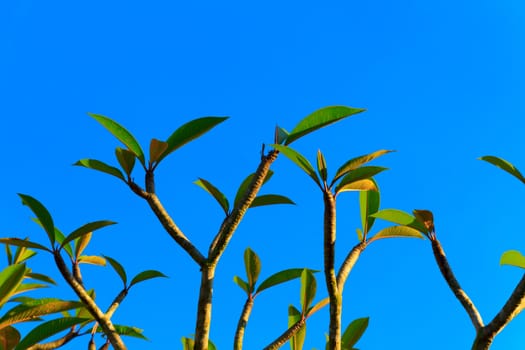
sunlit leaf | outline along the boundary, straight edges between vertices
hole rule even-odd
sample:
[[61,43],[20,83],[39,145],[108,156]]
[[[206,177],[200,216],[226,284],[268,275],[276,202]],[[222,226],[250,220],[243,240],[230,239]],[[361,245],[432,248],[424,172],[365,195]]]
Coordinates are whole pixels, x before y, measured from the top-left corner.
[[167,276],[160,272],[155,270],[147,270],[138,274],[133,278],[132,279],[130,283],[129,288],[136,284],[150,279],[163,277],[166,278]]
[[26,264],[15,264],[5,267],[0,273],[0,307],[5,304],[17,289],[22,282],[26,271]]
[[354,191],[373,191],[377,190],[376,183],[372,180],[374,179],[365,179],[363,180],[359,180],[347,183],[342,182],[336,186],[335,193],[338,194],[343,192]]
[[369,321],[369,317],[364,318],[360,318],[355,320],[350,323],[344,332],[341,339],[341,344],[342,349],[346,349],[350,350],[359,340],[367,329]]
[[133,152],[127,149],[124,149],[120,147],[116,147],[115,153],[117,160],[127,176],[129,177],[131,174],[135,164],[136,156]]
[[325,107],[318,110],[309,115],[299,122],[290,133],[285,142],[286,146],[299,138],[309,133],[331,124],[350,116],[364,111],[364,109],[341,106],[328,106],[330,107]]
[[306,314],[315,296],[316,292],[316,281],[314,276],[312,272],[308,269],[304,269],[301,276],[301,305],[303,312],[301,313]]
[[34,328],[22,339],[18,345],[15,350],[23,350],[46,339],[72,327],[89,319],[84,318],[71,317],[64,317],[44,322],[40,324]]
[[389,227],[381,230],[373,236],[373,239],[387,238],[404,237],[411,238],[409,237],[416,238],[424,238],[420,231],[410,227],[406,226],[392,226],[394,227]]
[[105,163],[98,160],[92,159],[81,159],[72,165],[80,166],[95,170],[100,171],[118,178],[125,182],[126,180],[122,173],[119,169],[109,165]]
[[10,238],[0,238],[0,243],[10,244],[11,245],[30,248],[48,251],[49,252],[51,252],[51,250],[44,246],[40,244],[33,242],[26,240],[28,239]]
[[55,230],[53,220],[49,212],[43,205],[43,204],[31,196],[22,194],[18,194],[21,199],[23,204],[29,207],[34,214],[35,214],[42,226],[46,232],[52,245],[55,243]]
[[428,229],[413,216],[403,211],[395,209],[383,209],[370,216],[401,225],[408,226],[417,230],[421,232],[426,233]]
[[306,158],[296,151],[289,147],[275,144],[271,146],[283,154],[303,170],[309,176],[313,179],[320,188],[322,188],[321,184],[317,175],[314,170],[313,166],[311,164]]
[[349,172],[356,169],[369,162],[387,153],[394,152],[389,150],[379,150],[370,154],[360,156],[352,159],[348,161],[340,167],[337,171],[333,180],[332,179],[332,184],[336,182],[339,179],[344,176]]
[[[306,324],[290,339],[290,344],[291,350],[301,350],[303,349],[306,333]],[[301,312],[292,305],[290,305],[288,309],[288,327],[291,328],[295,324],[301,320],[303,316],[302,316]]]
[[33,283],[22,283],[24,284],[20,284],[13,293],[12,295],[15,295],[29,291],[44,288],[48,288],[49,286],[45,284]]
[[69,234],[62,243],[62,246],[76,239],[77,238],[92,232],[99,229],[107,226],[116,224],[116,222],[104,220],[100,221],[91,222],[82,226]]
[[161,141],[156,139],[152,139],[150,143],[150,165],[158,161],[162,155],[166,150],[169,146],[167,142]]
[[278,144],[282,144],[285,141],[289,134],[286,130],[276,125],[274,139],[274,143]]
[[33,304],[25,304],[16,306],[8,311],[0,320],[0,328],[10,325],[35,319],[36,318],[42,316],[83,307],[83,303],[72,301],[62,301],[54,299],[39,299],[33,301]]
[[249,292],[252,293],[254,289],[258,279],[260,273],[261,267],[261,263],[259,258],[255,252],[249,248],[246,248],[244,254],[244,260],[245,266],[248,282]]
[[158,159],[158,163],[168,155],[189,142],[199,137],[220,123],[229,118],[227,117],[203,117],[191,121],[181,126],[176,130],[172,134],[167,140],[168,147]]
[[[361,191],[359,196],[361,220],[363,231],[367,233],[371,230],[375,220],[375,218],[369,215],[376,213],[379,209],[380,205],[380,196],[379,189],[375,191]],[[372,178],[370,180],[375,182]]]
[[99,114],[88,113],[91,117],[98,121],[101,124],[120,141],[131,151],[135,154],[140,161],[143,166],[145,166],[145,161],[144,154],[139,144],[132,134],[128,131],[121,125],[109,118]]
[[327,181],[327,168],[326,161],[323,154],[322,154],[320,150],[318,150],[317,157],[317,166],[318,172],[320,176],[322,181],[325,182]]
[[109,263],[112,268],[114,269],[121,279],[125,287],[127,284],[127,275],[123,266],[116,260],[108,256],[104,256]]
[[246,282],[241,278],[238,276],[234,276],[233,280],[234,280],[235,283],[249,295],[250,293],[250,289],[247,282]]
[[95,265],[100,266],[105,266],[106,264],[106,259],[100,256],[89,256],[83,255],[77,258],[79,263],[83,263]]
[[269,194],[265,194],[267,195],[260,195],[255,198],[252,203],[250,207],[251,208],[262,206],[281,204],[295,204],[292,200],[285,196],[279,195]]
[[348,171],[345,176],[341,179],[340,183],[336,187],[336,193],[341,188],[348,184],[362,180],[371,178],[381,172],[388,169],[387,168],[375,166],[364,166],[354,170]]
[[13,326],[12,328],[11,326],[0,329],[0,350],[10,350],[14,349],[19,342],[21,337],[19,332]]
[[511,163],[501,158],[493,156],[483,156],[478,159],[486,161],[496,166],[512,175],[523,183],[525,183],[525,178],[517,168]]
[[[13,258],[13,257],[10,245],[6,243],[5,246],[5,247],[7,258],[8,265],[12,265],[14,263]],[[21,247],[17,247],[18,250]]]
[[75,248],[74,254],[75,258],[78,258],[83,252],[89,243],[91,239],[92,235],[92,232],[88,232],[88,233],[81,236],[76,239],[75,241],[74,250]]
[[[256,291],[256,295],[264,290],[279,284],[295,279],[300,278],[304,269],[302,268],[294,268],[290,269],[287,269],[276,273],[265,279],[259,286]],[[316,270],[311,272],[317,272]]]
[[29,278],[36,280],[42,281],[51,284],[56,285],[57,283],[50,277],[49,276],[37,273],[26,273],[26,277]]
[[514,266],[522,268],[525,268],[525,256],[522,255],[519,251],[515,250],[509,250],[504,252],[501,256],[500,261],[500,265],[507,265]]
[[329,297],[327,297],[318,302],[307,311],[306,317],[310,317],[310,316],[324,307],[329,304]]
[[219,204],[227,216],[228,214],[229,216],[229,203],[225,195],[213,185],[205,179],[199,178],[198,180],[194,182],[197,185],[202,188],[207,192],[212,195]]

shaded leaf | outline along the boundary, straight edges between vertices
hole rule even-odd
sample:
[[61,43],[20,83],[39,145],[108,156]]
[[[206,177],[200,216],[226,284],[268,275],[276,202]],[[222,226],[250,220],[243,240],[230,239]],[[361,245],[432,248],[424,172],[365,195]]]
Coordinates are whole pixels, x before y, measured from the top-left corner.
[[101,124],[120,141],[132,152],[133,152],[140,161],[143,166],[145,166],[145,161],[144,154],[139,144],[132,134],[128,131],[121,125],[109,118],[99,114],[88,113],[91,117],[98,121]]
[[3,350],[10,350],[14,349],[19,342],[21,337],[19,332],[13,327],[7,327],[0,329],[0,349]]
[[165,152],[168,147],[168,143],[166,142],[155,139],[152,139],[150,143],[150,159],[149,161],[150,165],[151,165],[158,161],[163,153]]
[[[62,246],[62,242],[65,240],[65,236],[59,229],[55,227],[55,239],[61,249],[63,248],[67,253],[70,258],[73,258],[73,254],[71,245],[66,243],[66,244]],[[36,220],[39,224],[41,223]]]
[[[306,333],[306,324],[290,339],[290,344],[291,350],[301,350],[303,349]],[[303,316],[299,310],[292,305],[290,305],[288,309],[288,327],[291,328],[295,324],[301,320]]]
[[351,350],[353,347],[359,340],[367,329],[369,321],[369,317],[364,318],[360,318],[355,320],[350,323],[344,332],[342,336],[341,341],[342,349],[346,349]]
[[[14,263],[13,261],[13,257],[11,249],[9,244],[6,243],[5,246],[6,253],[7,257],[7,261],[8,265],[12,265]],[[17,248],[18,250],[18,247]]]
[[[236,208],[240,206],[241,202],[253,179],[255,175],[253,172],[252,174],[248,175],[242,182],[237,191],[235,198],[234,204],[234,208]],[[273,175],[273,171],[269,170],[267,173],[263,183],[264,184],[270,180]]]
[[75,325],[90,319],[74,317],[62,317],[64,318],[55,319],[48,321],[42,323],[31,330],[20,342],[16,348],[16,350],[23,350],[61,332],[70,328]]
[[266,195],[261,195],[256,197],[253,201],[249,208],[252,208],[262,206],[281,204],[295,204],[292,200],[285,196],[280,195],[268,194]]
[[28,249],[25,247],[17,247],[17,249],[14,256],[14,259],[13,263],[22,263],[26,261],[37,254],[35,251]]
[[116,222],[104,220],[100,221],[97,221],[86,224],[72,232],[66,237],[62,243],[62,247],[66,244],[76,239],[77,238],[92,232],[99,229],[107,226],[116,224]]
[[117,160],[127,176],[129,177],[131,174],[135,164],[136,156],[133,152],[127,149],[124,149],[120,147],[116,147],[115,153]]
[[249,295],[250,293],[250,289],[247,282],[246,282],[241,278],[238,276],[234,276],[233,280],[234,280],[235,283]]
[[108,256],[104,256],[111,266],[119,276],[121,279],[125,287],[127,284],[127,275],[123,266],[116,260]]
[[21,199],[23,204],[29,207],[36,216],[44,229],[48,235],[50,241],[52,245],[55,243],[55,230],[53,220],[49,212],[43,205],[43,204],[31,196],[22,194],[18,194]]
[[147,270],[138,274],[132,279],[130,283],[129,288],[136,284],[150,279],[162,277],[167,278],[167,276],[160,272],[155,270]]
[[363,241],[364,237],[362,230],[358,228],[357,230],[356,228],[356,231],[358,238],[359,241]]
[[377,191],[376,184],[373,180],[374,179],[363,179],[365,180],[360,180],[348,183],[345,183],[341,182],[337,187],[336,185],[335,193],[338,194],[343,192],[352,191]]
[[93,159],[81,159],[72,165],[80,166],[95,170],[100,171],[105,173],[116,177],[126,182],[126,180],[120,170],[103,162]]
[[525,178],[517,168],[511,163],[501,158],[493,156],[483,156],[478,159],[483,160],[492,164],[507,172],[512,175],[523,183],[525,183]]
[[11,245],[30,248],[48,251],[49,252],[51,252],[51,250],[44,246],[40,244],[29,241],[26,239],[23,240],[18,238],[0,238],[0,243],[10,244]]
[[274,143],[279,144],[283,144],[283,143],[287,138],[289,134],[286,130],[276,125],[274,139]]
[[337,171],[333,180],[332,179],[332,184],[336,182],[339,179],[344,176],[349,172],[356,169],[369,162],[387,153],[394,152],[389,150],[378,150],[378,151],[365,155],[360,156],[352,159],[343,164]]
[[106,264],[106,259],[100,256],[89,256],[83,255],[79,257],[78,257],[77,261],[80,263],[84,263],[89,264],[100,266],[105,266]]
[[327,180],[327,168],[326,161],[323,154],[322,154],[320,150],[318,150],[317,157],[317,166],[318,172],[324,184]]
[[[380,194],[378,190],[374,191],[361,191],[359,195],[360,209],[361,220],[363,231],[367,233],[371,230],[375,220],[375,218],[369,215],[376,213],[379,209],[380,205]],[[370,180],[375,182],[373,179]]]
[[286,146],[303,136],[309,133],[331,124],[350,116],[365,111],[363,109],[341,106],[328,106],[330,107],[325,107],[318,110],[309,115],[299,122],[290,133],[285,142]]
[[22,322],[33,320],[41,316],[52,314],[78,308],[83,307],[82,303],[74,301],[62,301],[54,299],[37,299],[39,300],[34,300],[32,304],[25,304],[16,306],[7,312],[0,320],[0,328]]
[[301,305],[303,312],[304,316],[309,310],[311,303],[312,303],[316,293],[316,281],[314,276],[312,272],[308,269],[304,269],[301,275]]
[[394,227],[389,227],[381,230],[373,236],[373,239],[389,238],[400,237],[424,238],[420,231],[410,227],[406,226],[392,226]]
[[227,117],[203,117],[191,121],[181,126],[176,130],[172,134],[167,140],[168,147],[159,158],[157,162],[158,163],[168,155],[189,142],[199,137],[220,123],[229,118]]
[[515,250],[509,250],[504,252],[501,256],[500,261],[500,265],[507,265],[514,266],[522,268],[525,268],[525,256],[522,255],[519,251]]
[[15,264],[5,267],[0,273],[0,307],[5,304],[14,293],[22,282],[26,272],[26,264]]
[[42,281],[50,284],[57,285],[57,283],[50,277],[49,276],[37,273],[26,273],[26,277],[29,278],[36,280]]
[[261,268],[261,263],[259,258],[255,252],[249,248],[246,248],[244,254],[244,260],[246,272],[248,280],[249,293],[253,292],[259,276]]
[[[304,269],[302,268],[294,268],[290,269],[287,269],[276,273],[270,276],[263,281],[256,290],[256,295],[264,290],[279,284],[281,284],[294,279],[301,277],[302,273]],[[311,272],[317,272],[316,270]]]
[[[143,334],[143,330],[139,328],[130,326],[122,325],[114,325],[115,328],[117,333],[122,336],[128,336],[145,340],[149,340]],[[96,332],[103,333],[102,327],[98,327]]]
[[229,203],[225,195],[213,185],[209,182],[208,181],[201,178],[198,178],[200,179],[194,182],[194,183],[205,190],[207,192],[213,196],[219,204],[227,216],[228,214],[229,216]]
[[307,175],[311,177],[320,188],[322,188],[321,184],[317,175],[314,170],[313,166],[311,164],[306,158],[296,151],[287,146],[279,145],[275,144],[271,146],[283,154],[303,170]]
[[20,284],[13,293],[12,295],[14,295],[18,294],[32,290],[40,289],[41,288],[45,288],[49,287],[49,286],[45,284],[33,283],[22,283],[24,284]]
[[408,226],[417,230],[421,232],[426,233],[428,229],[413,216],[403,211],[395,209],[385,209],[379,211],[371,216],[387,221],[402,225]]

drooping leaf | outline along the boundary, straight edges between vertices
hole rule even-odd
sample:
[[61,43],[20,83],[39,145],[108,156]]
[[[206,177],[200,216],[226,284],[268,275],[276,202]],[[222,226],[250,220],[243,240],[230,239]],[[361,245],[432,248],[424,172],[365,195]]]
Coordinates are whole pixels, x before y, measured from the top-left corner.
[[181,126],[176,130],[172,134],[167,140],[168,147],[159,158],[157,162],[158,163],[168,155],[189,142],[199,137],[220,123],[229,118],[227,117],[203,117],[191,121]]
[[3,350],[10,350],[14,349],[19,342],[21,337],[19,332],[13,326],[12,328],[11,326],[0,329],[0,349]]
[[15,295],[29,291],[38,289],[43,288],[45,288],[50,287],[46,284],[36,283],[22,283],[24,284],[20,284],[13,293],[12,295]]
[[342,182],[336,186],[335,193],[339,194],[343,192],[354,191],[375,191],[377,190],[376,183],[372,180],[374,179],[363,179],[365,180],[360,180],[352,182],[346,183]]
[[167,142],[161,141],[153,138],[150,143],[150,161],[149,159],[150,166],[159,160],[162,155],[166,150],[169,146]]
[[285,196],[279,195],[269,194],[265,194],[267,195],[260,195],[255,198],[250,206],[250,208],[252,208],[262,206],[281,204],[290,204],[294,205],[295,204],[292,200]]
[[327,168],[326,161],[323,154],[322,154],[320,150],[318,150],[317,157],[317,166],[318,172],[324,184],[327,180]]
[[116,260],[108,256],[104,256],[111,266],[119,276],[121,279],[125,287],[127,284],[127,275],[123,266]]
[[[380,194],[379,190],[375,191],[361,191],[359,195],[360,209],[362,228],[364,232],[368,233],[371,229],[374,223],[375,218],[369,215],[376,213],[379,209],[380,205]],[[371,180],[375,182],[372,178]],[[376,186],[377,189],[377,183]]]
[[22,194],[18,194],[21,199],[23,204],[29,207],[36,216],[39,221],[46,232],[52,245],[55,243],[55,229],[54,225],[53,220],[49,212],[44,206],[43,204],[34,198],[28,195]]
[[[279,284],[281,284],[294,279],[300,278],[304,269],[302,268],[293,268],[291,269],[287,269],[276,273],[270,276],[263,281],[256,290],[256,295],[264,290]],[[311,272],[317,272],[316,270]]]
[[88,233],[81,236],[76,239],[75,238],[74,250],[74,257],[77,258],[81,255],[89,243],[91,239],[92,235],[92,232],[88,232]]
[[306,314],[310,307],[311,303],[312,303],[316,293],[316,281],[314,276],[312,272],[308,269],[304,269],[301,275],[301,300],[302,314],[306,315]]
[[375,166],[364,166],[354,170],[348,171],[345,176],[341,179],[340,183],[336,186],[336,190],[348,184],[358,181],[366,179],[371,179],[372,177],[385,170],[387,170],[387,168]]
[[[234,204],[234,208],[238,208],[240,204],[253,179],[255,174],[253,173],[249,175],[241,182],[241,184],[238,189],[236,194]],[[270,180],[273,175],[273,171],[269,170],[263,182],[263,184],[264,184]]]
[[360,156],[352,159],[343,164],[337,171],[333,180],[332,184],[336,182],[339,179],[344,176],[349,172],[356,169],[369,162],[387,153],[394,152],[390,150],[378,150],[378,151],[365,155]]
[[309,161],[302,155],[296,151],[289,147],[275,144],[271,146],[283,154],[303,170],[307,175],[311,177],[320,188],[322,188],[320,181],[313,167]]
[[428,210],[417,210],[417,209],[412,211],[417,220],[426,227],[428,233],[429,232],[434,232],[434,221],[432,212]]
[[116,168],[98,160],[92,159],[81,159],[72,165],[80,166],[99,171],[116,177],[120,179],[125,182],[127,181],[124,176],[120,170]]
[[417,230],[421,232],[426,233],[428,229],[413,216],[403,211],[395,209],[383,209],[370,216],[401,225],[408,226]]
[[525,269],[525,256],[522,255],[519,251],[515,250],[509,250],[504,252],[501,256],[500,261],[500,265],[507,265],[519,267]]
[[325,107],[318,110],[309,115],[299,122],[290,133],[285,142],[285,145],[288,145],[301,137],[309,133],[331,124],[350,116],[364,111],[364,109],[341,106],[328,106],[330,107]]
[[42,316],[65,311],[83,307],[82,303],[74,301],[64,301],[53,299],[37,299],[39,300],[34,300],[32,304],[17,305],[6,313],[0,320],[0,328],[11,325],[35,319]]
[[[290,339],[290,344],[291,350],[301,350],[303,349],[306,333],[306,324]],[[288,309],[288,327],[291,328],[295,324],[301,320],[303,316],[302,316],[301,312],[292,305],[290,305]]]
[[162,277],[167,278],[167,276],[160,272],[155,270],[147,270],[138,274],[133,278],[132,279],[130,283],[129,288],[136,284],[150,279]]
[[132,152],[133,152],[140,161],[143,166],[145,166],[145,160],[143,151],[139,144],[133,135],[128,131],[121,125],[109,118],[99,114],[88,113],[91,117],[95,119],[120,141]]
[[44,322],[40,324],[34,328],[22,339],[18,345],[15,350],[23,350],[29,348],[29,347],[42,341],[57,334],[89,319],[84,318],[72,317],[64,317]]
[[286,130],[276,125],[274,139],[274,143],[279,144],[283,144],[284,140],[285,141],[289,134]]
[[116,224],[116,222],[106,220],[103,220],[99,221],[91,222],[89,223],[84,225],[70,233],[64,240],[62,243],[61,248],[66,244],[82,236],[104,227]]
[[235,283],[249,295],[250,293],[250,289],[248,285],[248,283],[238,276],[234,276],[233,280],[234,280]]
[[369,321],[369,317],[362,318],[356,319],[350,323],[344,332],[342,336],[341,341],[342,349],[346,349],[351,350],[353,347],[359,340],[367,329]]
[[106,264],[106,259],[100,256],[90,256],[82,255],[76,260],[80,263],[90,264],[100,266],[105,266]]
[[28,239],[10,238],[0,238],[0,243],[3,243],[11,245],[30,248],[48,251],[49,252],[51,252],[51,250],[44,246],[40,244],[33,242],[26,240]]
[[525,183],[525,178],[517,168],[511,163],[501,158],[493,156],[483,156],[478,159],[486,161],[496,166],[512,175],[523,183]]
[[373,236],[374,241],[376,239],[387,238],[404,237],[411,238],[409,237],[415,238],[419,238],[423,239],[424,237],[421,232],[413,228],[406,226],[392,226],[394,227],[389,227],[381,230]]
[[261,268],[261,263],[259,258],[255,252],[249,248],[246,248],[244,254],[244,260],[245,266],[248,282],[249,292],[251,293],[253,292],[259,276]]
[[205,179],[199,178],[200,179],[194,182],[194,183],[205,190],[207,192],[212,195],[219,204],[227,216],[228,214],[229,216],[229,203],[225,195],[213,185]]
[[136,156],[133,152],[127,149],[124,149],[120,147],[116,147],[115,153],[117,160],[127,176],[130,177],[131,174],[135,164]]
[[5,267],[0,273],[0,307],[5,304],[14,293],[22,282],[26,271],[26,264],[15,264]]

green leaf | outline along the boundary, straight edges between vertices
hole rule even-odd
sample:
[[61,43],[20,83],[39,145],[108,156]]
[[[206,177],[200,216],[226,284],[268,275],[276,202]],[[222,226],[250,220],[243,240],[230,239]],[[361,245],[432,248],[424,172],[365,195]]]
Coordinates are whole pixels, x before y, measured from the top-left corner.
[[18,194],[21,199],[23,204],[28,206],[31,210],[36,216],[44,229],[48,235],[50,241],[52,245],[55,243],[55,230],[53,220],[48,210],[43,206],[41,202],[30,196],[22,194]]
[[16,264],[5,267],[0,273],[0,307],[5,304],[14,293],[22,282],[26,272],[26,264]]
[[[361,220],[363,232],[368,233],[371,229],[375,221],[375,218],[369,215],[376,213],[379,209],[380,205],[380,194],[378,190],[376,191],[361,191],[359,196],[360,208]],[[371,180],[375,182],[372,178]],[[377,189],[377,183],[376,186]]]
[[403,237],[421,238],[422,240],[424,237],[419,230],[406,226],[392,226],[394,227],[389,227],[381,230],[373,236],[374,241],[376,239],[386,238]]
[[105,266],[106,264],[106,259],[100,256],[89,256],[83,255],[79,257],[78,257],[77,261],[80,263],[84,263],[89,264],[100,266]]
[[363,179],[365,180],[360,180],[352,182],[346,183],[341,182],[336,188],[335,193],[338,194],[342,192],[353,191],[377,191],[376,184],[373,179]]
[[72,165],[80,166],[99,171],[116,177],[120,179],[126,183],[124,176],[120,170],[103,162],[93,159],[81,159]]
[[[120,325],[114,325],[115,328],[118,334],[122,336],[128,336],[144,340],[149,340],[143,334],[143,330],[139,328],[130,326]],[[103,333],[102,327],[98,327],[96,332]]]
[[314,276],[312,272],[308,269],[304,269],[301,275],[301,302],[302,312],[305,316],[309,309],[311,304],[312,303],[316,293],[316,281]]
[[160,272],[155,270],[147,270],[138,274],[133,278],[132,279],[130,283],[129,288],[136,284],[150,279],[162,277],[167,278],[167,276]]
[[[234,204],[234,208],[236,208],[240,206],[241,202],[253,179],[255,175],[253,172],[252,174],[248,175],[242,182],[237,191],[235,198]],[[267,183],[271,178],[273,175],[273,171],[269,170],[266,175],[265,180],[264,178],[263,184]]]
[[194,348],[194,340],[190,338],[184,337],[181,338],[181,339],[183,346],[183,350],[193,350]]
[[248,280],[249,293],[253,292],[259,276],[261,268],[261,263],[259,258],[255,252],[249,248],[246,248],[244,254],[244,260],[246,272]]
[[525,268],[525,256],[522,255],[519,251],[515,250],[508,250],[503,253],[500,259],[500,265],[507,265],[519,267],[521,268]]
[[92,235],[92,232],[88,232],[88,233],[81,236],[76,239],[75,238],[75,243],[74,247],[75,249],[74,253],[74,257],[77,258],[81,255],[89,243],[91,239]]
[[229,203],[225,195],[213,185],[205,179],[199,178],[200,179],[194,182],[194,183],[202,188],[207,192],[212,195],[219,204],[227,216],[228,214],[229,216]]
[[131,174],[135,164],[136,156],[133,152],[127,149],[124,149],[120,147],[116,147],[115,153],[117,160],[127,176],[130,177]]
[[323,299],[317,303],[309,309],[306,315],[307,318],[311,316],[314,313],[318,311],[324,307],[329,304],[329,297]]
[[120,141],[132,152],[133,152],[140,161],[143,166],[145,166],[145,161],[144,154],[139,144],[136,140],[133,135],[122,126],[116,122],[109,118],[98,114],[88,113],[90,116],[96,120],[118,139]]
[[29,278],[36,280],[42,281],[50,284],[57,285],[57,283],[50,277],[49,276],[37,273],[26,273],[26,277]]
[[378,150],[378,151],[365,155],[360,156],[352,159],[348,161],[344,164],[338,169],[334,178],[332,184],[336,182],[339,179],[344,176],[349,172],[356,169],[369,162],[387,153],[394,152],[389,150]]
[[321,183],[311,164],[306,158],[296,151],[289,147],[281,145],[274,144],[270,145],[283,154],[298,166],[309,176],[311,177],[320,188],[322,188]]
[[233,280],[234,280],[235,283],[249,295],[250,293],[250,289],[247,282],[246,282],[241,278],[238,276],[234,276]]
[[19,342],[21,337],[19,332],[13,327],[6,327],[2,329],[0,329],[0,349],[3,350],[10,350],[14,349]]
[[[302,268],[294,268],[290,269],[287,269],[276,273],[265,279],[259,286],[256,291],[256,295],[264,290],[279,284],[281,284],[294,279],[301,277],[302,273],[304,269]],[[316,272],[315,270],[311,272]]]
[[387,168],[375,166],[363,166],[356,169],[348,171],[336,188],[336,189],[344,186],[347,184],[366,179],[369,179],[381,172],[388,169]]
[[16,246],[36,249],[43,250],[50,252],[51,252],[51,250],[44,246],[40,244],[29,241],[26,239],[23,240],[18,238],[0,238],[0,243],[3,243]]
[[33,304],[24,304],[16,306],[7,312],[0,320],[0,328],[22,322],[33,320],[38,317],[51,314],[65,311],[82,307],[84,306],[81,302],[69,301],[62,301],[54,299],[39,299],[33,301]]
[[355,320],[350,323],[344,332],[342,336],[341,341],[342,349],[346,349],[350,350],[359,340],[367,329],[369,321],[369,317],[364,318],[360,318]]
[[104,220],[100,221],[91,222],[82,226],[69,234],[64,240],[60,248],[61,248],[66,244],[82,236],[93,232],[94,231],[107,226],[116,224],[116,222]]
[[295,204],[292,200],[285,196],[280,195],[268,194],[266,195],[261,195],[256,197],[252,203],[250,207],[251,208],[262,206],[281,204],[290,204],[294,205]]
[[172,134],[167,140],[168,147],[159,158],[157,162],[158,163],[168,155],[189,142],[199,137],[220,123],[229,118],[227,117],[203,117],[191,121],[181,126],[176,130]]
[[318,172],[323,182],[326,183],[327,179],[327,168],[326,161],[323,154],[322,154],[320,150],[318,150],[317,157],[317,166]]
[[364,109],[341,106],[328,106],[330,107],[325,107],[318,110],[309,115],[299,122],[290,133],[285,142],[285,145],[288,145],[294,141],[307,134],[316,130],[334,123],[347,117],[364,111]]
[[525,183],[525,178],[517,168],[511,163],[501,158],[493,156],[483,156],[478,159],[486,161],[494,165],[507,172],[515,177],[523,183]]
[[22,263],[26,261],[37,254],[35,251],[28,249],[25,247],[17,247],[14,257],[14,263]]
[[287,138],[289,134],[286,130],[276,125],[274,139],[274,143],[279,144],[283,144],[283,143]]
[[49,287],[49,286],[45,284],[31,283],[22,283],[24,284],[20,284],[16,290],[14,291],[12,295],[15,295],[29,291],[38,289],[42,288],[46,288]]
[[104,256],[111,266],[119,276],[121,279],[125,287],[127,284],[127,275],[123,266],[116,260],[108,256]]
[[61,332],[70,328],[89,319],[84,318],[72,317],[65,317],[63,318],[55,319],[42,323],[34,328],[22,339],[18,345],[15,350],[23,350]]
[[[290,344],[291,350],[301,350],[303,349],[306,333],[306,324],[290,339]],[[290,328],[302,319],[302,313],[291,304],[288,309],[288,327]]]
[[361,229],[357,228],[356,231],[358,238],[359,241],[363,241],[364,237],[363,232]]
[[403,211],[395,209],[383,209],[370,216],[401,225],[404,225],[415,229],[423,233],[427,233],[427,228],[421,223],[413,216]]

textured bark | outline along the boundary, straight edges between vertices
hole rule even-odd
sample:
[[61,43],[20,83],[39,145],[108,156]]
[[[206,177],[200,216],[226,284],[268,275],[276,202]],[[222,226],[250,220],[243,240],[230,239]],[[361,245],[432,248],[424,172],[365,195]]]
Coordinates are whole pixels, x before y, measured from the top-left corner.
[[194,350],[208,350],[209,335],[211,322],[212,307],[213,285],[214,276],[216,265],[206,265],[202,266],[200,291],[198,303],[197,323],[196,324],[195,335]]
[[29,350],[53,350],[61,347],[66,344],[70,341],[75,338],[79,335],[76,331],[72,330],[71,331],[67,333],[67,334],[60,338],[50,342],[38,344],[36,344],[26,349]]
[[234,350],[241,350],[243,345],[243,341],[245,329],[252,310],[253,309],[254,301],[253,296],[249,295],[245,303],[240,317],[238,323],[234,339]]
[[345,283],[349,274],[353,268],[359,257],[364,250],[367,246],[368,242],[364,240],[353,247],[343,262],[339,270],[337,277],[337,284],[339,291],[342,295]]
[[305,326],[306,322],[306,318],[301,318],[301,319],[289,328],[280,336],[273,342],[264,348],[263,350],[276,350],[283,346],[286,342],[292,338],[301,328]]

